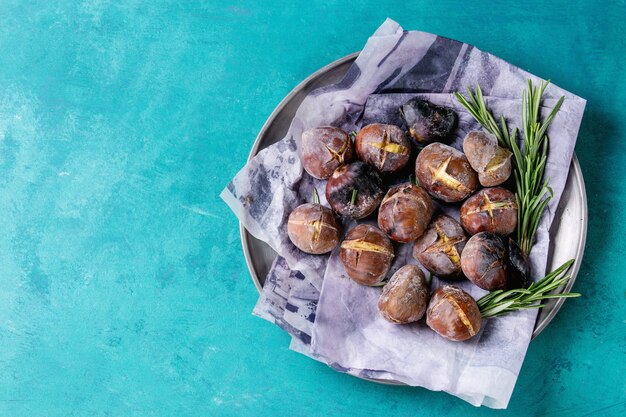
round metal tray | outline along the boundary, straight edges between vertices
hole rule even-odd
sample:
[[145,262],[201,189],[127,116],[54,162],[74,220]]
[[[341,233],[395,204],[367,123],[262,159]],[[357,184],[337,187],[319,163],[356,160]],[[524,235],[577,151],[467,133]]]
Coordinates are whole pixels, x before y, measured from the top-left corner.
[[[554,270],[568,259],[576,258],[570,270],[572,276],[564,291],[569,291],[574,283],[582,261],[587,231],[587,201],[583,177],[578,160],[574,154],[567,180],[550,233],[551,243],[547,267],[548,271]],[[313,73],[293,89],[279,104],[268,118],[257,137],[250,152],[249,159],[253,157],[262,149],[276,142],[285,136],[297,109],[305,97],[311,90],[340,81],[358,55],[357,52],[335,61]],[[261,291],[264,281],[273,261],[277,255],[268,245],[249,234],[240,223],[240,231],[244,255],[253,281],[257,289]],[[565,299],[546,300],[545,305],[539,312],[532,337],[539,335],[557,314]]]

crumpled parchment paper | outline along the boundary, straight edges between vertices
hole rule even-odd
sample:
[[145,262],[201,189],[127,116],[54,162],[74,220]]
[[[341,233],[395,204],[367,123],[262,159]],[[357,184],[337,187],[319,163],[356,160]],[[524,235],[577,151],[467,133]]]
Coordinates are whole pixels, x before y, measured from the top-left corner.
[[[506,409],[533,331],[537,311],[517,312],[501,318],[486,320],[478,336],[461,343],[450,342],[435,334],[422,322],[401,327],[387,322],[379,315],[376,307],[380,289],[361,286],[348,279],[338,259],[338,250],[333,251],[329,257],[303,254],[290,243],[286,232],[286,220],[291,210],[310,199],[312,188],[317,187],[323,205],[325,181],[315,180],[303,171],[297,152],[301,133],[307,128],[330,124],[350,131],[372,122],[401,123],[396,109],[410,98],[418,95],[456,109],[461,119],[453,146],[460,148],[465,132],[480,128],[451,96],[454,91],[465,91],[465,86],[480,85],[495,115],[504,114],[512,127],[521,126],[521,95],[528,78],[538,85],[540,79],[473,46],[423,32],[405,31],[395,22],[388,18],[372,36],[342,81],[311,92],[300,106],[285,138],[258,153],[236,176],[223,192],[222,197],[251,234],[267,243],[279,254],[268,276],[254,313],[278,325],[292,336],[291,348],[327,364],[340,371],[363,377],[389,380],[448,392],[473,404]],[[555,194],[540,222],[535,245],[530,256],[533,278],[544,276],[549,246],[549,229],[566,180],[585,104],[584,100],[551,84],[546,91],[542,111],[548,111],[561,95],[566,98],[549,131],[551,145],[546,171]],[[406,263],[419,264],[411,256],[411,244],[396,245],[396,257],[390,274]],[[468,282],[459,284],[476,298],[486,293]],[[440,204],[440,209],[458,219],[458,208]],[[356,223],[344,220],[346,230]],[[440,285],[435,276],[431,288]]]

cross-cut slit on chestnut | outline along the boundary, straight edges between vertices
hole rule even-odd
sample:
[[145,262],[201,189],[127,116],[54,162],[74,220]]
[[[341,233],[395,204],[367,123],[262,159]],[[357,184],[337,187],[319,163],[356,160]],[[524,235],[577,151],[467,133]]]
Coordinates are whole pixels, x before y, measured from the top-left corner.
[[334,215],[330,209],[315,203],[308,203],[299,206],[293,210],[288,219],[287,226],[288,236],[294,245],[304,252],[312,254],[321,254],[329,252],[338,244],[341,232],[341,229]]
[[437,276],[444,278],[458,278],[461,274],[461,267],[460,260],[463,249],[467,239],[463,230],[459,223],[451,217],[444,215],[439,215],[431,222],[426,231],[421,237],[416,240],[413,250],[413,256],[428,270]]
[[502,184],[510,177],[512,170],[512,154],[509,150],[499,146],[497,138],[495,136],[479,131],[473,131],[468,133],[464,139],[463,150],[468,160],[472,167],[478,174],[479,182],[486,187],[496,186]]
[[395,186],[389,189],[382,202],[378,214],[378,225],[392,240],[405,243],[412,241],[420,237],[425,231],[432,216],[434,209],[431,198],[425,190],[415,184],[407,183],[403,183]]
[[363,285],[375,286],[379,284],[384,280],[389,269],[394,255],[394,251],[393,246],[385,234],[376,227],[366,224],[360,224],[348,231],[343,242],[341,244],[340,259],[345,268],[347,275],[356,282]]
[[389,173],[398,171],[405,166],[409,159],[410,155],[410,148],[404,132],[397,126],[385,124],[376,124],[365,125],[358,133],[355,139],[355,147],[358,158],[364,162],[374,167],[381,172]]
[[464,341],[476,335],[480,330],[482,324],[482,320],[479,309],[474,299],[467,293],[461,289],[455,286],[446,285],[439,288],[433,293],[427,311],[427,325],[441,336],[453,341]]
[[312,176],[319,179],[328,179],[336,169],[343,164],[351,161],[353,157],[353,148],[352,141],[348,134],[342,130],[338,128],[330,126],[322,126],[304,131],[302,135],[299,149],[300,153],[300,158],[304,169]]
[[478,176],[472,168],[463,153],[449,146],[439,143],[432,143],[420,151],[416,160],[415,174],[421,185],[434,197],[447,202],[456,202],[466,199],[478,186]]
[[461,223],[464,229],[471,235],[484,231],[495,233],[501,236],[506,236],[514,232],[517,226],[517,202],[514,194],[505,188],[499,187],[482,189],[466,200],[461,207],[460,212]]

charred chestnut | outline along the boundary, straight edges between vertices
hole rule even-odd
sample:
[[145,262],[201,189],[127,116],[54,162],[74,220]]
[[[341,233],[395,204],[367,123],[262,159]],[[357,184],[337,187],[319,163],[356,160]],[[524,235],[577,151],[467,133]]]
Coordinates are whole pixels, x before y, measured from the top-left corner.
[[424,267],[435,275],[444,278],[455,278],[459,276],[461,272],[461,254],[467,241],[467,237],[459,223],[451,217],[444,215],[440,215],[433,220],[424,234],[416,240],[413,250],[413,255]]
[[378,303],[378,307],[381,314],[384,318],[394,323],[404,324],[414,322],[420,320],[423,316],[426,310],[428,302],[428,287],[423,273],[416,265],[406,265],[395,272],[389,281],[384,287]]
[[312,176],[319,179],[326,179],[331,176],[335,169],[351,160],[353,156],[353,147],[352,142],[348,134],[339,128],[328,126],[309,129],[303,132],[300,147],[300,155],[303,167]]
[[472,131],[467,134],[463,143],[463,150],[471,166],[478,174],[479,181],[483,186],[488,187],[499,185],[506,181],[509,177],[512,171],[512,153],[508,150],[498,145],[498,141],[496,137],[479,131]]
[[423,187],[434,197],[447,202],[457,202],[463,200],[472,194],[478,188],[478,180],[476,172],[472,169],[467,159],[463,153],[449,146],[439,143],[434,143],[425,147],[419,154],[416,161],[416,176]]
[[409,159],[410,155],[410,146],[403,131],[397,126],[385,124],[371,124],[362,128],[358,133],[355,139],[355,146],[357,155],[359,159],[382,172],[396,172],[405,166]]
[[471,237],[466,244],[461,255],[461,265],[463,272],[467,278],[480,288],[490,291],[492,291],[506,288],[507,282],[506,253],[506,248],[501,238],[495,234],[490,232],[481,232]]
[[426,100],[415,98],[409,101],[400,107],[400,113],[406,125],[411,137],[417,142],[421,143],[445,140],[450,137],[457,123],[457,114],[450,108],[443,106],[436,105]]
[[528,258],[513,239],[508,238],[507,268],[509,272],[507,286],[508,289],[521,288],[527,288],[532,282],[529,275],[530,271],[530,267]]
[[328,180],[326,186],[326,197],[332,209],[339,214],[357,219],[365,217],[372,213],[379,205],[384,195],[382,180],[376,170],[370,166],[361,162],[355,162],[351,164],[342,166],[337,169]]
[[472,235],[485,231],[495,233],[501,236],[506,236],[514,232],[517,226],[517,206],[515,195],[507,189],[500,187],[482,189],[466,200],[460,208],[460,215],[461,223],[466,232]]
[[427,311],[427,325],[438,334],[452,341],[464,341],[474,336],[479,332],[482,322],[480,311],[475,300],[467,293],[458,287],[446,285],[437,289],[432,296]]
[[394,186],[389,190],[382,201],[378,214],[378,225],[392,240],[405,243],[415,240],[423,234],[426,229],[431,218],[434,210],[431,198],[422,188],[413,184],[407,183]]
[[349,277],[359,284],[371,286],[379,285],[384,279],[391,265],[392,260],[394,256],[394,250],[391,242],[384,233],[377,228],[367,224],[360,224],[349,231],[341,245],[340,258]]
[[319,204],[312,203],[308,203],[299,206],[289,214],[287,227],[288,235],[292,243],[297,247],[304,252],[312,254],[321,254],[329,252],[336,247],[339,242],[341,229],[334,215],[330,209]]

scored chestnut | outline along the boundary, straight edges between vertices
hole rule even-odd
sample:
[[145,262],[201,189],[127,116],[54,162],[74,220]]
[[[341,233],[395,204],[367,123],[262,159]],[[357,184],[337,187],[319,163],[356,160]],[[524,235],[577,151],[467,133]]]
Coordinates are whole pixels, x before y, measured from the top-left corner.
[[403,168],[409,160],[410,154],[410,145],[406,138],[405,133],[398,127],[394,125],[374,123],[366,126],[361,129],[356,136],[355,141],[356,152],[359,159],[382,172],[395,172]]
[[340,255],[340,259],[345,268],[348,276],[356,282],[363,285],[374,286],[378,285],[384,280],[389,269],[394,256],[394,249],[392,244],[385,234],[376,227],[366,224],[361,224],[348,231],[341,245]]
[[439,143],[433,143],[422,149],[417,158],[415,170],[416,176],[423,187],[434,197],[447,202],[457,202],[463,200],[472,194],[478,188],[478,180],[476,172],[472,169],[467,159],[463,153],[449,146]]
[[457,116],[453,109],[443,106],[436,105],[426,100],[418,98],[413,98],[399,108],[401,116],[405,123],[411,137],[418,143],[422,143],[447,140],[450,137],[457,123]]
[[423,316],[426,310],[428,302],[428,286],[423,273],[416,265],[405,265],[393,274],[389,281],[384,287],[378,302],[378,307],[381,314],[385,319],[394,323],[403,324],[411,323],[420,320]]
[[438,334],[452,341],[464,341],[476,335],[480,330],[482,324],[482,320],[479,308],[475,300],[466,292],[456,286],[446,285],[437,289],[431,297],[427,311],[427,325]]
[[507,269],[506,248],[504,243],[498,235],[490,232],[481,232],[469,238],[461,254],[461,266],[464,274],[469,280],[479,287],[485,290],[492,291],[506,288],[507,284]]
[[467,241],[467,238],[461,226],[457,221],[450,217],[445,215],[439,215],[431,222],[426,231],[421,237],[417,239],[413,248],[413,257],[419,261],[425,268],[438,277],[451,279],[459,277],[461,273],[461,254]]
[[332,211],[328,208],[316,203],[307,203],[299,206],[291,212],[288,219],[287,230],[289,238],[294,245],[304,252],[312,254],[321,254],[329,252],[336,247],[340,240],[341,229]]
[[481,185],[488,187],[500,185],[510,177],[512,170],[512,153],[508,150],[498,145],[498,141],[496,137],[479,131],[473,131],[468,133],[464,139],[463,146],[463,150],[471,166],[478,174],[478,178]]
[[300,155],[303,167],[311,176],[320,179],[327,179],[340,166],[350,161],[353,157],[353,148],[352,141],[347,133],[338,128],[329,126],[324,126],[306,130],[302,133],[302,137],[300,145]]
[[495,233],[501,236],[506,236],[514,232],[517,226],[517,220],[518,210],[515,195],[510,191],[501,187],[493,187],[480,190],[465,201],[460,208],[460,217],[461,223],[466,232],[472,235],[485,231]]
[[381,178],[374,168],[362,162],[357,162],[339,167],[328,180],[326,186],[326,197],[332,209],[341,215],[348,216],[356,219],[360,219],[365,217],[372,213],[379,205],[384,195],[383,184]]
[[418,186],[410,183],[405,183],[394,186],[390,188],[382,201],[378,214],[378,222],[379,228],[385,232],[392,240],[404,243],[412,241],[420,237],[426,229],[431,219],[434,209],[432,201],[428,193]]

